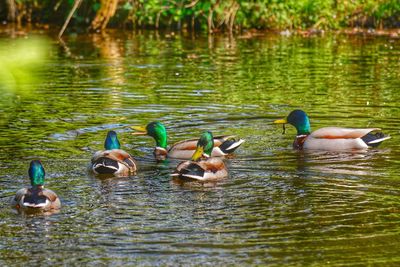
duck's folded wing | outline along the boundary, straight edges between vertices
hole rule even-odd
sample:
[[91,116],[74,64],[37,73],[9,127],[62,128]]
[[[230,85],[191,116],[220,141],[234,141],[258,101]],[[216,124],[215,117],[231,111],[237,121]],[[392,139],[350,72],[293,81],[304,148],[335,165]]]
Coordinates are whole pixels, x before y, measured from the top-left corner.
[[[176,143],[172,145],[170,150],[195,150],[196,148],[197,143],[199,139],[188,139]],[[219,146],[225,142],[225,141],[234,139],[236,137],[232,135],[222,135],[220,136],[215,136],[214,139],[214,147]]]
[[110,158],[115,160],[123,164],[128,167],[131,171],[136,171],[137,167],[136,166],[136,162],[135,160],[130,154],[123,150],[119,149],[113,149],[115,150],[110,150],[109,157]]
[[235,136],[233,135],[222,135],[220,136],[214,136],[214,146],[219,146],[225,142],[225,141],[230,140],[234,140],[235,138]]
[[17,191],[15,196],[12,199],[11,204],[14,208],[21,200],[23,196],[24,197],[27,193],[28,192],[27,188],[23,188]]
[[168,157],[173,158],[186,159],[190,159],[196,149],[196,144],[197,146],[198,139],[193,139],[189,140],[186,140],[175,143],[168,151]]
[[169,151],[182,150],[195,150],[197,145],[198,139],[188,139],[190,140],[186,140],[178,142],[172,145]]
[[180,163],[179,163],[176,168],[174,172],[170,175],[174,177],[180,176],[180,171],[183,169],[187,168],[192,162],[193,161],[184,161]]
[[56,201],[58,199],[58,195],[57,197],[56,193],[49,189],[43,189],[42,194],[52,202]]
[[112,149],[114,150],[109,150],[96,152],[92,159],[92,162],[95,162],[97,158],[98,159],[104,157],[108,158],[129,166],[130,167],[135,167],[136,165],[134,158],[128,153],[126,151],[119,149]]
[[59,198],[56,194],[56,193],[49,189],[45,189],[41,192],[43,192],[43,195],[47,197],[51,202],[50,206],[47,208],[52,209],[60,209],[61,206],[61,202]]
[[91,161],[92,163],[96,162],[99,158],[104,157],[104,156],[108,150],[104,150],[106,151],[99,151],[95,152],[95,153],[92,157]]
[[197,163],[204,169],[214,173],[226,168],[224,162],[220,158],[216,158],[212,157],[205,160],[203,160]]
[[232,136],[222,136],[214,137],[214,147],[218,147],[224,155],[233,153],[245,140],[241,139],[239,139],[235,136],[231,135]]
[[[219,147],[224,144],[226,150],[234,150],[244,142],[245,141],[241,139],[237,140],[236,141],[235,136],[231,135],[220,135],[222,136],[218,136],[214,137],[214,147]],[[173,144],[169,150],[169,153],[176,151],[186,151],[184,150],[192,151],[196,150],[198,139],[190,139],[182,141]]]
[[359,128],[361,129],[353,128],[329,127],[325,127],[317,130],[311,133],[310,136],[314,138],[335,139],[353,139],[360,138],[366,135],[371,131],[380,130],[379,128]]

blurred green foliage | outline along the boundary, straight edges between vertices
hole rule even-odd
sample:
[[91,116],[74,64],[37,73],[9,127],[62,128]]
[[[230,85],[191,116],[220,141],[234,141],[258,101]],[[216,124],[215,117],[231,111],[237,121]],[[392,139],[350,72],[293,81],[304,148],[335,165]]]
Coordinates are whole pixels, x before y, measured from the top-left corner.
[[[126,26],[132,28],[141,28],[146,27],[157,28],[161,27],[216,30],[223,29],[240,29],[245,28],[268,29],[306,29],[310,28],[323,29],[336,29],[346,27],[371,27],[375,28],[392,27],[400,27],[400,0],[246,0],[119,0],[117,11],[110,21],[109,26],[114,27]],[[63,23],[75,0],[0,0],[4,9],[0,9],[0,19],[5,20],[10,17],[7,13],[6,2],[15,1],[17,9],[16,14],[18,20],[22,22]],[[86,26],[90,24],[101,4],[100,0],[85,0],[74,15],[72,23],[79,26]]]

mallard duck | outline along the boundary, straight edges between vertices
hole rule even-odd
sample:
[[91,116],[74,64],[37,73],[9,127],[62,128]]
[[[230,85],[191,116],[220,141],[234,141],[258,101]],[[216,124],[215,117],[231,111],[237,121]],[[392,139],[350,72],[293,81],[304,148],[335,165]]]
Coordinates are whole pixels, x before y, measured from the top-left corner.
[[56,193],[51,190],[44,188],[45,172],[41,162],[38,160],[34,160],[30,162],[29,172],[28,170],[32,188],[23,188],[17,191],[16,195],[12,200],[11,204],[14,208],[21,209],[26,211],[43,210],[43,211],[56,210],[60,209],[61,203]]
[[105,140],[104,146],[106,150],[96,152],[93,156],[91,160],[91,168],[95,174],[112,174],[118,176],[128,176],[135,173],[137,169],[135,160],[131,155],[120,148],[120,144],[117,135],[115,131],[109,131]]
[[192,179],[200,181],[205,181],[216,180],[220,179],[225,178],[228,174],[226,167],[222,159],[218,157],[210,157],[214,146],[214,140],[211,132],[205,131],[201,136],[197,143],[196,149],[191,158],[191,160],[180,163],[176,168],[172,176],[181,178]]
[[[142,126],[136,126],[130,127],[136,131],[132,135],[148,135],[154,138],[156,142],[156,146],[154,150],[154,154],[157,159],[162,160],[167,157],[181,159],[190,159],[196,149],[196,146],[198,139],[191,139],[178,142],[174,144],[168,149],[167,146],[167,132],[165,126],[160,122],[151,122],[144,127]],[[244,141],[243,139],[236,140],[234,136],[217,136],[213,138],[214,146],[210,155],[213,157],[225,156],[233,153]]]
[[295,110],[290,113],[286,119],[281,119],[274,121],[274,123],[286,125],[284,124],[288,123],[292,125],[297,129],[297,135],[292,146],[296,149],[333,150],[341,150],[364,149],[378,146],[381,142],[390,138],[390,136],[386,136],[382,132],[372,133],[370,132],[381,130],[378,128],[371,128],[359,129],[335,127],[327,127],[321,128],[311,133],[310,121],[306,113],[301,110]]

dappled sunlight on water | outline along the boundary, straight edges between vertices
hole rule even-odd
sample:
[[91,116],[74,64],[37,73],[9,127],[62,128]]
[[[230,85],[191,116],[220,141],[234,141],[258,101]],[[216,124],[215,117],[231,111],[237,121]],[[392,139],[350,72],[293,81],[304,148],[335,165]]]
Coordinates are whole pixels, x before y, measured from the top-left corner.
[[[268,35],[245,39],[216,36],[188,36],[145,32],[141,34],[113,32],[103,35],[72,35],[59,44],[54,41],[48,57],[36,74],[40,78],[29,84],[34,90],[34,95],[8,91],[0,100],[0,184],[1,188],[0,203],[0,255],[4,264],[76,264],[187,265],[195,264],[236,265],[246,264],[261,265],[392,264],[399,260],[400,178],[398,173],[400,149],[397,140],[400,122],[398,85],[400,65],[400,43],[395,39],[335,36],[303,38]],[[183,139],[198,137],[203,130],[210,130],[215,134],[234,134],[246,140],[233,157],[225,160],[229,170],[229,177],[221,181],[206,184],[177,182],[169,176],[180,161],[172,159],[157,163],[152,154],[155,143],[150,137],[133,136],[128,126],[145,124],[155,120],[163,121],[168,130],[170,144]],[[293,151],[291,147],[296,131],[288,125],[285,136],[273,120],[282,118],[295,108],[305,109],[310,116],[312,129],[328,126],[361,127],[378,127],[393,137],[375,149],[348,152]],[[63,206],[59,213],[48,216],[23,216],[10,209],[9,200],[18,189],[28,185],[27,169],[30,160],[40,158],[46,170],[46,185],[60,196]],[[117,132],[123,148],[137,158],[139,170],[136,176],[99,179],[86,172],[92,153],[103,148],[104,138],[110,128]],[[0,53],[7,53],[7,47],[2,47]]]

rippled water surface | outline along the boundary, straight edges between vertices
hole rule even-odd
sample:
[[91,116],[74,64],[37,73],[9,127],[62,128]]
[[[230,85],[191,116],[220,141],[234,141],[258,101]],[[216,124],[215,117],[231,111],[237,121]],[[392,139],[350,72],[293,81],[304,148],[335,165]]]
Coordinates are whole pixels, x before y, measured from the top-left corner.
[[[32,72],[35,77],[16,84],[0,83],[0,236],[0,261],[2,265],[53,264],[102,265],[244,265],[333,265],[344,264],[395,265],[400,262],[400,148],[398,139],[400,120],[400,40],[357,36],[287,37],[275,35],[223,37],[191,36],[145,32],[140,34],[70,35],[60,44],[50,37],[50,46],[46,51],[47,59]],[[158,119],[166,124],[171,142],[198,136],[205,129],[217,134],[235,134],[247,140],[233,158],[227,160],[230,177],[215,184],[177,184],[171,181],[170,174],[179,161],[174,160],[161,164],[156,163],[152,155],[154,143],[150,137],[133,136],[127,126],[144,124]],[[378,148],[360,152],[327,153],[323,152],[304,153],[291,150],[295,129],[289,125],[284,136],[281,128],[272,123],[274,119],[282,118],[295,108],[302,108],[309,113],[313,130],[323,126],[379,127],[393,137]],[[40,157],[46,170],[46,186],[57,192],[63,203],[61,212],[48,216],[23,216],[10,209],[9,200],[18,189],[29,184],[27,173],[29,161]],[[125,149],[137,157],[140,170],[135,177],[99,179],[87,173],[86,168],[93,152],[102,148],[106,132],[111,129],[116,130]],[[0,52],[6,55],[14,44],[7,33],[2,33]]]

